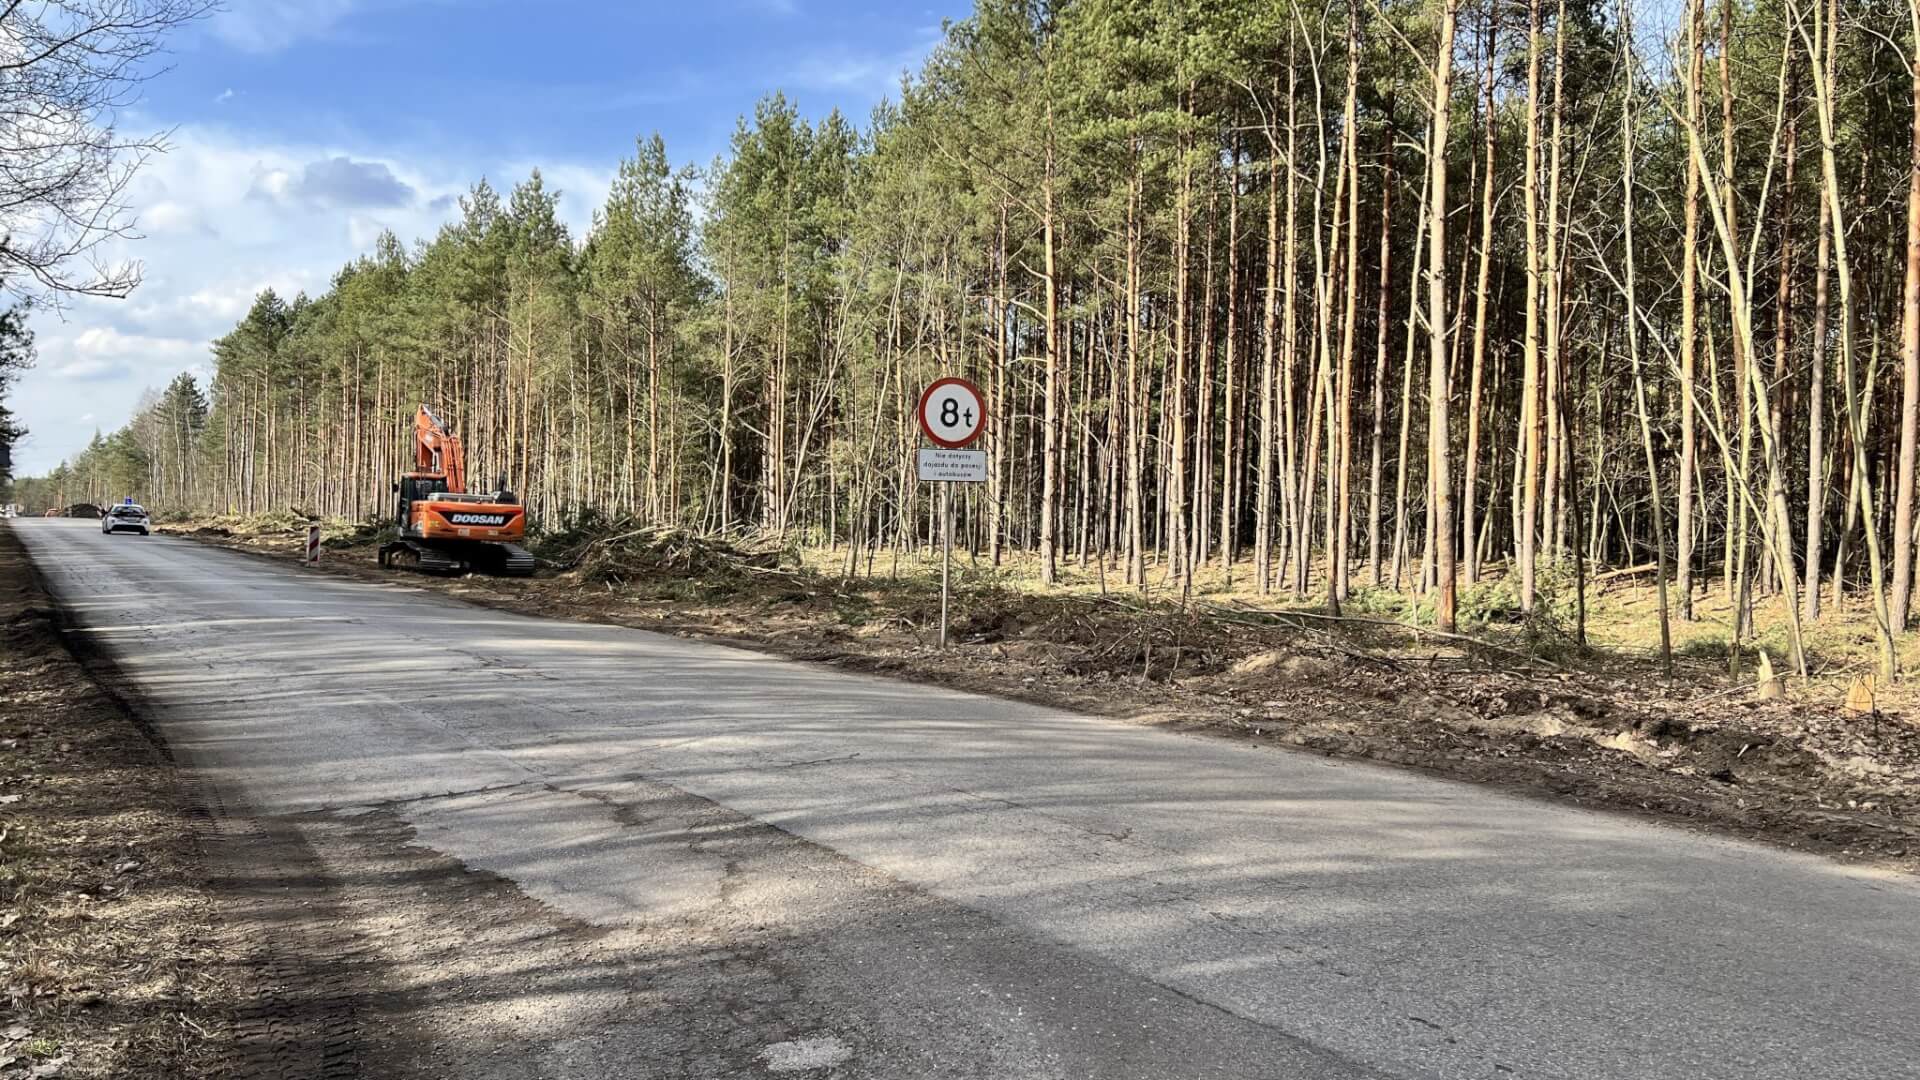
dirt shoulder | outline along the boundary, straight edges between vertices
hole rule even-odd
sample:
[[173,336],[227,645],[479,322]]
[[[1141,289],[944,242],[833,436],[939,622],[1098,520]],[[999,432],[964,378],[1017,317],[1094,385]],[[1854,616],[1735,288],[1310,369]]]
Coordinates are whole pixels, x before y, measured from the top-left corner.
[[16,536],[0,525],[0,968],[8,1015],[0,1033],[0,1077],[201,1077],[222,1074],[230,1008],[240,985],[226,963],[190,800],[163,750],[67,650],[55,611]]
[[[955,596],[953,644],[945,653],[933,647],[938,592],[922,579],[841,578],[794,567],[764,552],[742,552],[678,533],[643,530],[546,552],[552,563],[531,580],[408,576],[408,582],[503,610],[630,626],[762,649],[779,655],[1161,725],[1407,767],[1566,803],[1628,813],[1908,872],[1920,871],[1920,730],[1895,713],[1850,714],[1835,699],[1761,701],[1702,664],[1667,682],[1646,660],[1600,653],[1552,664],[1390,623],[1330,622],[1305,614],[1204,603],[1184,610],[1118,596],[1027,593],[972,574]],[[286,526],[257,534],[202,527],[174,530],[202,541],[293,562],[301,534]],[[367,580],[393,580],[375,565],[370,541],[341,535],[324,554],[319,571]]]

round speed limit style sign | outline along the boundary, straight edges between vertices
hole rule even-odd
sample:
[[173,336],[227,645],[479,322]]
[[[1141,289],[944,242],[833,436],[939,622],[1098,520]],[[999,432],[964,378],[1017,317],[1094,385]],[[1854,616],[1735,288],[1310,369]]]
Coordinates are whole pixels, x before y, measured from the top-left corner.
[[920,425],[930,441],[941,448],[956,449],[968,446],[979,438],[984,431],[986,420],[984,397],[978,388],[965,379],[950,377],[938,380],[929,386],[920,399],[918,413]]

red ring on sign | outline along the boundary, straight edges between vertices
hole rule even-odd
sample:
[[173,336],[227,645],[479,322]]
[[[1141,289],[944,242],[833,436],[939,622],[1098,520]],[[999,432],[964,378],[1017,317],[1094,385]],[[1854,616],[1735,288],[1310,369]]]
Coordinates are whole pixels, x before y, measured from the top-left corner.
[[[986,425],[986,404],[984,395],[977,386],[966,379],[957,377],[946,377],[935,381],[926,388],[919,401],[916,414],[923,432],[927,438],[941,448],[958,449],[966,447],[979,439],[984,433]],[[948,440],[935,433],[928,421],[927,409],[932,396],[940,388],[957,384],[969,391],[981,405],[980,421],[969,435],[959,440]]]

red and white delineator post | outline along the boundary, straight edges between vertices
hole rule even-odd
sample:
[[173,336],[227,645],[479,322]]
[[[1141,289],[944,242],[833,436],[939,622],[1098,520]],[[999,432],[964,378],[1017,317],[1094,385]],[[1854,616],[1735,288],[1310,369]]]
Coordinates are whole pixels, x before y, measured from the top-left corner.
[[319,559],[321,546],[320,541],[321,530],[318,523],[309,525],[306,541],[304,560],[306,564],[316,564]]

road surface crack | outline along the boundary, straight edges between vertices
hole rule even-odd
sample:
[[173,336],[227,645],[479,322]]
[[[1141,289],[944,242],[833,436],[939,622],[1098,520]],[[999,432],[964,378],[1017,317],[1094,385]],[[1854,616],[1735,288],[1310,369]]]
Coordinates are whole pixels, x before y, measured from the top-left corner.
[[1129,827],[1120,827],[1108,829],[1075,821],[1046,811],[1035,806],[1002,796],[990,795],[963,788],[949,786],[946,790],[983,802],[991,803],[1032,814],[1074,830],[1112,842],[1124,842],[1132,836],[1133,830]]
[[787,762],[774,766],[775,768],[788,769],[798,768],[816,765],[852,761],[862,756],[860,752],[855,752],[850,754]]
[[301,811],[286,816],[297,818],[352,812],[370,813],[456,798],[517,790],[537,785],[545,786],[554,791],[542,776],[518,782],[480,786],[473,788],[359,803],[327,804],[313,809]]

